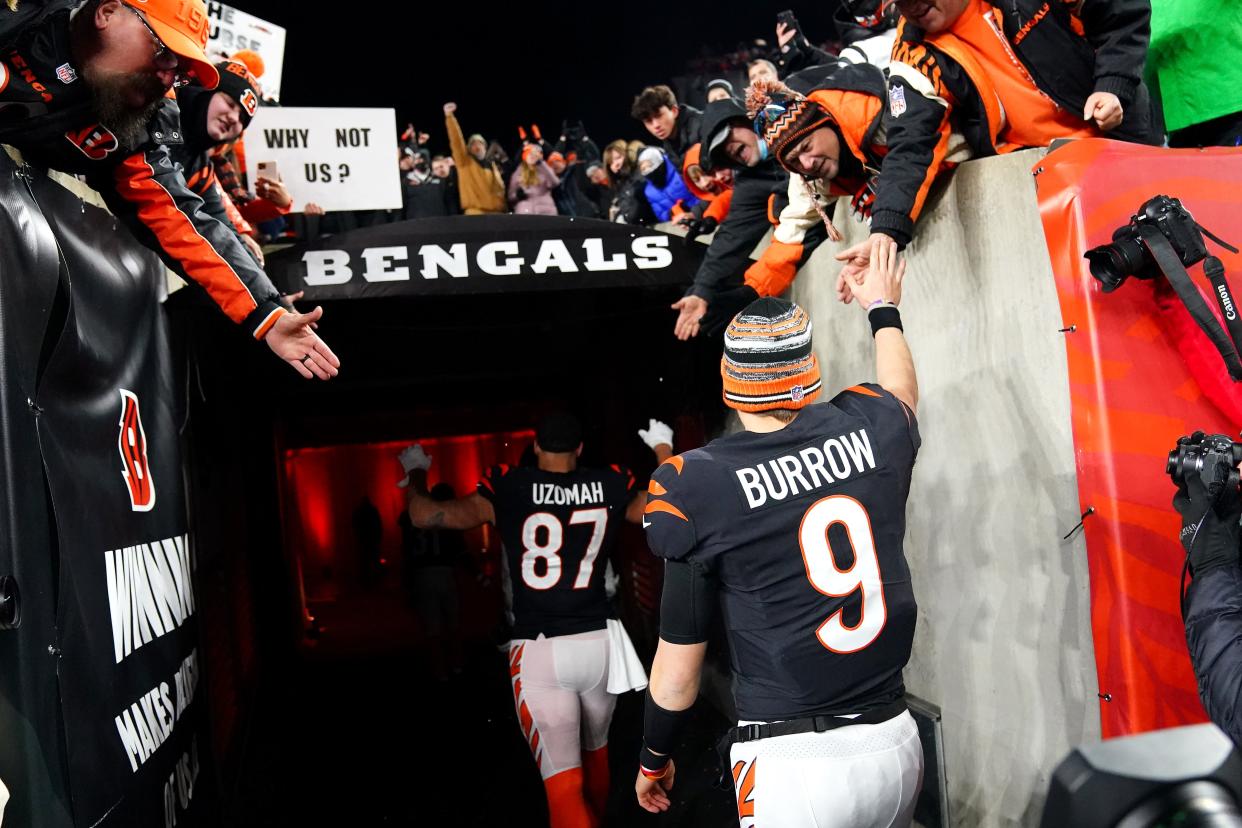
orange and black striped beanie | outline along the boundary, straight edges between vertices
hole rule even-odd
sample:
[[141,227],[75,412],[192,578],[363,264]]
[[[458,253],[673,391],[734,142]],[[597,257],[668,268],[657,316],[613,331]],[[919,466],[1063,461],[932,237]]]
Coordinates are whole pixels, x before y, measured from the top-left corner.
[[733,319],[725,333],[721,368],[724,403],[737,410],[755,413],[776,409],[799,409],[811,403],[819,394],[822,384],[819,367],[812,349],[812,325],[808,315],[800,306],[778,298],[764,297],[753,302]]
[[790,89],[781,82],[760,80],[748,87],[746,100],[748,115],[754,119],[754,129],[768,146],[773,156],[783,167],[786,153],[810,132],[834,120],[828,111],[815,102]]

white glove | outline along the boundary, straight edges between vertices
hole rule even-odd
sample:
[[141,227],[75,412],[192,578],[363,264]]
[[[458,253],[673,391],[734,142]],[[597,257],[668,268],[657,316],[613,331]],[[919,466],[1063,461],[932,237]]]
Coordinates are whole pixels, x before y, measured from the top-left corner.
[[650,419],[648,428],[639,430],[638,435],[653,451],[657,446],[664,444],[673,447],[673,431],[671,427],[657,419]]
[[421,444],[413,444],[402,451],[397,457],[407,475],[414,470],[428,470],[432,463],[432,457],[426,453]]

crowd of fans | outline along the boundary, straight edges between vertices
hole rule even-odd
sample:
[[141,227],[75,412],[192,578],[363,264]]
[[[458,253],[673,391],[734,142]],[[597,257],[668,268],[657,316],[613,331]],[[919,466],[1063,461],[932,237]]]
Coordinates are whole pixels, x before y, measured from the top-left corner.
[[[1163,89],[1182,89],[1184,56],[1171,47],[1194,24],[1141,0],[1087,0],[1076,5],[1019,0],[1003,5],[986,0],[847,0],[838,23],[844,41],[823,49],[812,44],[791,12],[779,13],[772,47],[759,40],[723,58],[698,58],[697,70],[721,74],[643,88],[629,109],[646,140],[613,139],[601,151],[581,122],[563,122],[557,136],[546,138],[537,125],[519,128],[516,147],[463,131],[454,102],[443,105],[448,152],[432,152],[432,134],[409,127],[401,137],[398,164],[404,200],[401,209],[326,214],[314,204],[296,205],[275,173],[246,169],[242,133],[262,100],[262,59],[251,51],[211,64],[203,52],[167,44],[199,38],[164,0],[137,8],[121,0],[91,0],[84,16],[70,0],[39,4],[7,2],[0,33],[21,71],[0,88],[0,137],[35,160],[85,175],[140,238],[152,238],[172,268],[205,286],[229,315],[263,339],[287,310],[263,276],[261,243],[289,237],[311,238],[384,222],[449,216],[513,213],[569,216],[634,224],[677,222],[693,237],[715,232],[700,269],[679,308],[676,334],[683,339],[726,319],[747,299],[782,292],[820,242],[840,237],[829,218],[838,197],[847,196],[853,213],[870,223],[871,238],[836,255],[843,263],[836,290],[846,303],[875,243],[902,248],[912,240],[919,215],[937,181],[959,162],[1071,138],[1101,136],[1146,143],[1238,143],[1240,105],[1226,78],[1204,87],[1217,94],[1172,102],[1167,140],[1157,100],[1147,92],[1144,70]],[[298,336],[274,348],[297,361],[311,323],[292,316],[277,326]],[[204,243],[162,244],[179,224],[163,200],[193,221]],[[44,74],[59,75],[65,90],[48,106]],[[181,193],[201,198],[209,222],[188,212]],[[63,53],[41,52],[45,40],[64,29]],[[757,263],[748,257],[770,228],[774,240]],[[175,85],[177,113],[155,91]],[[332,375],[334,358],[324,356],[313,375]],[[185,141],[170,139],[176,117],[184,128]],[[235,271],[247,289],[239,294],[232,275]],[[105,114],[112,128],[93,122]],[[62,65],[33,66],[45,58]]]
[[[34,164],[82,175],[137,238],[180,275],[199,284],[226,315],[308,379],[335,377],[341,363],[316,332],[322,309],[300,314],[266,276],[260,240],[319,235],[392,221],[510,213],[566,216],[631,224],[678,223],[689,237],[713,234],[693,283],[676,305],[675,333],[681,340],[712,331],[754,300],[783,293],[819,244],[842,239],[832,220],[840,199],[871,228],[868,240],[838,253],[837,297],[890,315],[872,318],[872,330],[901,327],[883,294],[866,295],[866,271],[899,273],[896,253],[911,243],[932,190],[957,163],[1071,139],[1102,137],[1148,144],[1242,144],[1242,102],[1229,74],[1242,45],[1238,26],[1226,27],[1215,54],[1192,54],[1175,46],[1193,20],[1164,18],[1155,40],[1153,6],[1170,14],[1170,0],[846,0],[848,42],[831,51],[812,45],[791,12],[778,15],[773,49],[764,55],[745,50],[745,76],[703,78],[701,110],[665,83],[640,89],[629,109],[646,140],[613,139],[600,151],[582,123],[565,121],[552,141],[532,123],[511,152],[480,134],[465,134],[454,103],[443,104],[448,152],[433,154],[430,134],[408,127],[401,137],[398,162],[404,204],[396,210],[327,214],[312,204],[296,205],[276,173],[247,169],[241,135],[262,103],[263,61],[252,52],[209,61],[205,9],[200,0],[2,0],[0,15],[0,142],[16,147]],[[1242,657],[1237,653],[1239,502],[1220,515],[1218,543],[1193,549],[1198,532],[1214,533],[1203,491],[1181,495],[1199,603],[1189,612],[1191,647],[1200,679],[1207,706],[1235,737]],[[1169,95],[1168,124],[1144,80],[1149,73]],[[750,254],[769,230],[773,239],[755,262]],[[809,401],[799,383],[789,390],[791,402]],[[718,65],[725,76],[737,71],[737,56]],[[747,362],[768,372],[792,363]],[[1209,61],[1191,85],[1193,60]],[[805,348],[810,361],[809,320],[804,319]],[[733,343],[753,348],[735,328]]]
[[[454,102],[443,105],[448,152],[434,153],[432,134],[407,127],[399,145],[402,209],[275,221],[261,237],[322,235],[387,222],[448,216],[514,213],[569,216],[633,224],[678,223],[691,238],[715,233],[696,281],[679,304],[676,334],[683,339],[720,326],[748,299],[782,292],[820,242],[840,237],[829,218],[838,197],[847,196],[853,214],[871,224],[870,239],[837,255],[843,264],[837,288],[841,301],[850,301],[850,279],[860,276],[875,241],[902,249],[912,240],[919,215],[942,175],[964,160],[1048,145],[1054,139],[1101,136],[1153,145],[1166,141],[1159,106],[1143,82],[1151,11],[1140,0],[1095,0],[1078,10],[1054,3],[1049,14],[975,0],[849,0],[837,23],[844,42],[815,46],[790,12],[779,15],[772,47],[762,39],[722,57],[693,60],[697,77],[648,86],[635,95],[629,110],[645,140],[618,138],[599,148],[581,122],[563,122],[557,136],[545,137],[537,125],[520,127],[511,151],[477,133],[465,135]],[[1236,117],[1207,119],[1215,143],[1237,138]],[[750,253],[771,228],[774,241],[759,262],[749,262]],[[1172,134],[1172,144],[1195,133],[1192,127]],[[269,193],[280,183],[262,179],[260,186]],[[678,88],[702,109],[679,99]]]

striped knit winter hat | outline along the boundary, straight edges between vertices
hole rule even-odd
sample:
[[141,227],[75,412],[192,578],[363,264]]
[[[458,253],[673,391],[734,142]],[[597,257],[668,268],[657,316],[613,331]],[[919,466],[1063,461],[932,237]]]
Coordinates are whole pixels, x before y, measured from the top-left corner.
[[725,333],[721,366],[724,402],[738,411],[761,412],[776,409],[799,409],[811,403],[820,392],[822,384],[818,363],[812,351],[812,324],[806,312],[797,305],[778,298],[764,297],[752,303],[734,318]]
[[755,131],[767,145],[778,162],[784,165],[785,154],[810,132],[833,120],[827,110],[778,81],[758,80],[747,89],[746,100],[748,115],[753,119]]

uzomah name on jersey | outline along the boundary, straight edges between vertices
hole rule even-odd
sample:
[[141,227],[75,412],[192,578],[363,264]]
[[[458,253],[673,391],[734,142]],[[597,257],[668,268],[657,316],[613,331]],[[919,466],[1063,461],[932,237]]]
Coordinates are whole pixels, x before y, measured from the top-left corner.
[[779,502],[841,481],[877,468],[871,440],[864,428],[855,432],[826,440],[822,445],[811,445],[796,452],[778,457],[753,466],[737,469],[735,473],[750,508],[758,508],[771,501]]
[[601,481],[591,483],[581,483],[567,487],[551,484],[535,483],[532,487],[532,500],[535,505],[567,505],[596,504],[603,503],[605,499],[604,488]]

